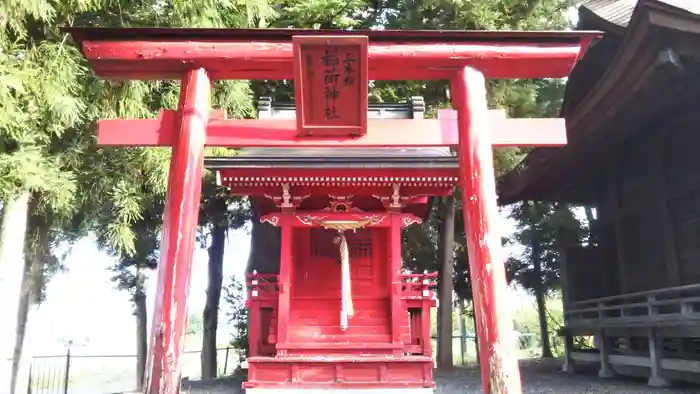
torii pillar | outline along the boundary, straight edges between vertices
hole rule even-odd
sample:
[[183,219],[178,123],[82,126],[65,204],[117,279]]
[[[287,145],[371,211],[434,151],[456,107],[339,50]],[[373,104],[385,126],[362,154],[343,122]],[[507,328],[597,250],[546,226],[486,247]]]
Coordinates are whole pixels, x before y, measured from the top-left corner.
[[498,212],[490,125],[488,112],[485,80],[482,73],[471,68],[465,67],[452,78],[453,104],[458,112],[459,146],[458,150],[459,166],[459,179],[462,190],[462,209],[466,233],[475,318],[479,347],[481,377],[484,393],[522,393],[515,343],[512,337],[513,328],[512,315],[508,307],[506,295],[507,287],[500,235],[497,230]]

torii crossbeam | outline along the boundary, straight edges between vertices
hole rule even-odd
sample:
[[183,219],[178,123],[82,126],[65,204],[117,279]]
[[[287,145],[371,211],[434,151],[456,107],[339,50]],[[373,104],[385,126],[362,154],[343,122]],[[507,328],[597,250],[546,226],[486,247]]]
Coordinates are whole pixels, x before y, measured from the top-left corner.
[[[198,214],[205,146],[246,147],[369,147],[449,146],[457,147],[473,291],[479,339],[481,375],[485,393],[521,393],[521,388],[509,311],[504,296],[506,286],[499,234],[495,231],[497,213],[492,146],[552,146],[565,144],[566,134],[563,119],[506,119],[504,113],[487,109],[485,78],[565,78],[597,32],[369,31],[328,31],[285,29],[242,30],[220,29],[126,29],[73,28],[69,30],[99,77],[114,79],[181,79],[181,93],[178,111],[162,111],[158,119],[136,120],[107,120],[100,122],[98,143],[103,146],[172,146],[172,157],[165,215],[158,284],[145,389],[148,394],[174,394],[179,392],[181,358],[187,315],[187,301]],[[209,108],[211,82],[221,79],[295,79],[297,114],[295,121],[263,120],[227,120],[223,114]],[[369,80],[412,80],[450,79],[455,110],[441,110],[437,120],[367,120],[367,89]]]

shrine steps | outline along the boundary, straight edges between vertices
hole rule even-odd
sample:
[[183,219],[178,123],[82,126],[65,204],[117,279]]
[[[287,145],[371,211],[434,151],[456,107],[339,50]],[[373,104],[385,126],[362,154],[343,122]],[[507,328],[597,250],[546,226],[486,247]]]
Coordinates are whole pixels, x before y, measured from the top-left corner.
[[318,389],[310,388],[251,388],[246,390],[246,394],[275,394],[279,393],[288,394],[321,394],[325,393],[340,394],[434,394],[434,389],[424,388],[392,388],[388,389],[384,388],[374,389],[362,388],[358,389],[350,388],[331,389],[323,388]]
[[313,341],[324,342],[355,342],[359,341],[370,342],[390,342],[391,338],[389,332],[390,328],[385,326],[349,326],[346,331],[342,331],[339,326],[295,326],[291,325],[289,336],[291,342],[309,342]]
[[[341,301],[338,296],[333,298],[292,298],[290,306],[290,318],[301,317],[311,317],[316,316],[318,312],[325,313],[331,313],[337,316],[340,310]],[[389,315],[390,305],[388,297],[373,297],[365,298],[357,296],[352,299],[355,316],[372,315],[370,316],[385,316]]]
[[291,303],[288,333],[288,341],[292,343],[298,342],[307,343],[315,342],[320,343],[353,343],[360,347],[366,343],[391,343],[391,329],[388,298],[366,298],[358,297],[353,300],[355,314],[349,319],[346,331],[340,330],[340,298],[320,298],[314,299],[302,298],[292,299]]
[[288,356],[294,357],[298,356],[313,357],[317,356],[332,357],[346,357],[350,355],[357,357],[366,357],[391,356],[397,351],[402,352],[403,344],[394,344],[386,342],[364,342],[360,343],[344,342],[292,342],[294,343],[276,344],[276,350],[284,352]]
[[[301,313],[294,313],[290,318],[290,324],[319,325],[339,325],[339,312],[335,311],[330,312],[322,312],[311,315],[311,312]],[[389,315],[388,311],[378,310],[364,310],[360,311],[356,311],[354,315],[348,320],[356,325],[384,325],[388,323],[389,319]]]
[[[433,361],[429,356],[369,356],[361,357],[361,363],[356,355],[344,355],[265,357],[251,357],[248,361],[248,380],[243,386],[248,394],[280,392],[289,393],[313,393],[327,392],[367,394],[372,393],[432,393],[434,388],[432,373]],[[257,391],[265,389],[269,391]]]

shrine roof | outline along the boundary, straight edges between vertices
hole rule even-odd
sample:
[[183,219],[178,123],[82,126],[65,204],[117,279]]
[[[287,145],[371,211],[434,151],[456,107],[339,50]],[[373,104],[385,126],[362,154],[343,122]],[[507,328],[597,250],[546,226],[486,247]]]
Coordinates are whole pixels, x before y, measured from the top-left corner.
[[151,40],[185,41],[194,40],[233,41],[282,42],[290,42],[293,36],[302,35],[326,35],[330,36],[359,35],[367,36],[371,42],[440,43],[501,42],[556,43],[579,43],[582,37],[599,37],[600,32],[582,31],[494,31],[472,30],[349,30],[327,29],[253,29],[203,28],[116,28],[94,27],[68,27],[64,29],[79,43],[85,40],[98,41]]
[[[360,168],[448,168],[456,168],[457,159],[453,156],[449,147],[415,147],[411,148],[244,148],[238,151],[238,156],[225,158],[207,158],[206,165],[211,168]],[[404,103],[370,103],[368,109],[368,119],[424,119],[425,103],[423,98],[416,96]],[[260,97],[258,103],[258,119],[294,119],[296,115],[296,108],[294,104],[273,102],[271,97]]]
[[421,169],[458,169],[458,161],[456,156],[443,156],[429,155],[424,152],[419,152],[410,156],[403,156],[389,151],[386,156],[370,155],[366,152],[356,152],[357,156],[351,156],[352,152],[344,152],[349,149],[323,150],[319,149],[312,154],[306,149],[288,149],[294,152],[287,155],[277,155],[266,152],[260,155],[243,154],[232,157],[205,157],[205,167],[213,169],[240,168],[259,169],[274,168],[329,169],[413,169],[419,173]]
[[[622,156],[631,149],[635,136],[650,130],[648,125],[665,124],[669,116],[693,105],[694,101],[687,98],[696,91],[697,78],[694,72],[700,49],[697,45],[700,28],[700,2],[693,0],[590,0],[582,3],[579,12],[579,28],[586,29],[594,28],[605,31],[605,36],[591,47],[573,69],[568,79],[562,112],[567,124],[567,145],[560,148],[538,148],[533,150],[518,167],[498,180],[499,203],[506,204],[524,200],[555,201],[587,204],[595,202],[595,186],[598,178],[609,171],[603,164]],[[662,127],[656,127],[653,132],[661,132]]]

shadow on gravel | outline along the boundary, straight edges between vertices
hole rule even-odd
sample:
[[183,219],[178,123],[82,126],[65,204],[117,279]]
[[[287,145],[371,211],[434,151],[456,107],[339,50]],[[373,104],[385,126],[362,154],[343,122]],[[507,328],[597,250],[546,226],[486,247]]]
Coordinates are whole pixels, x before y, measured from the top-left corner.
[[[608,394],[696,394],[700,393],[700,386],[691,386],[667,388],[652,388],[646,385],[645,379],[637,379],[620,377],[613,379],[601,379],[597,377],[597,367],[593,365],[577,365],[577,374],[569,374],[559,371],[562,362],[558,360],[522,360],[520,365],[524,394],[591,394],[595,393]],[[437,385],[436,394],[482,394],[478,365],[446,371],[435,371],[435,378]],[[211,381],[183,381],[182,390],[183,394],[235,394],[242,393],[241,384],[245,379],[245,371],[240,371],[236,375]]]

